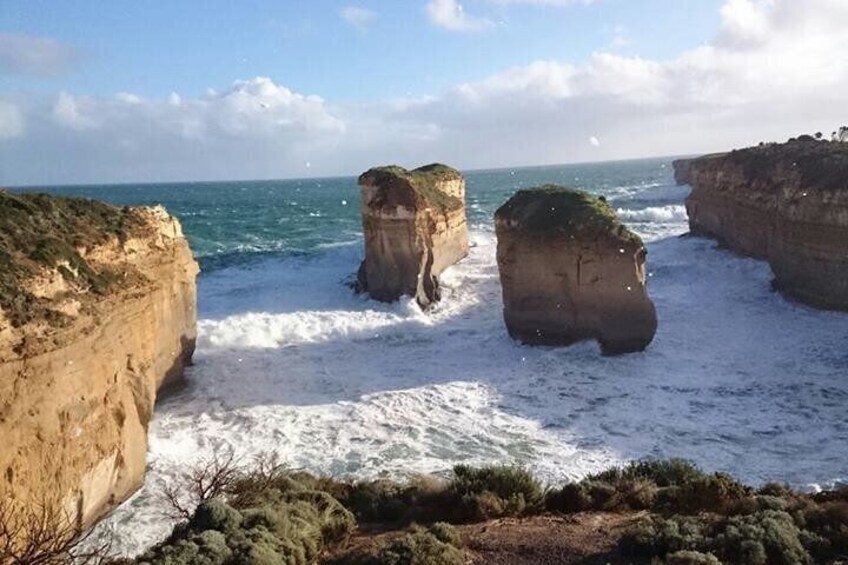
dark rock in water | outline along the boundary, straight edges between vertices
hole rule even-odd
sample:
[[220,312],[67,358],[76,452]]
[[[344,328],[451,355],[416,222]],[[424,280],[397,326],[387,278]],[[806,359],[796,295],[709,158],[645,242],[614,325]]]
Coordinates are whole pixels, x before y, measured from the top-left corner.
[[365,258],[359,270],[357,287],[377,300],[391,302],[403,295],[413,296],[423,308],[440,299],[438,276],[442,271],[468,255],[468,238],[465,208],[465,180],[459,172],[445,165],[433,164],[410,171],[396,166],[374,168],[362,174],[359,179],[362,197],[362,212],[365,243]]
[[544,187],[520,191],[496,211],[497,258],[503,292],[504,318],[510,335],[524,343],[547,345],[566,345],[589,339],[598,340],[605,355],[645,350],[653,339],[657,326],[655,309],[646,292],[645,249],[641,239],[620,223],[609,204],[587,193],[558,186]]

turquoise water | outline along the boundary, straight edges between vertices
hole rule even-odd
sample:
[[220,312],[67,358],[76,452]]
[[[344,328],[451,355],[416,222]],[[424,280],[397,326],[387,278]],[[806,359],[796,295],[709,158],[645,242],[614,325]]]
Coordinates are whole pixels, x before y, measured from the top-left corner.
[[[161,204],[179,218],[193,250],[205,271],[279,255],[311,253],[325,246],[357,240],[361,235],[359,193],[355,177],[325,179],[71,186],[27,188],[56,194],[88,197],[123,205],[146,205]],[[552,182],[592,190],[634,209],[667,205],[680,200],[681,190],[672,186],[670,159],[653,159],[623,162],[467,172],[468,214],[471,225],[485,226],[490,223],[495,209],[517,189]],[[645,187],[666,186],[667,198],[660,191],[647,200],[639,199]]]

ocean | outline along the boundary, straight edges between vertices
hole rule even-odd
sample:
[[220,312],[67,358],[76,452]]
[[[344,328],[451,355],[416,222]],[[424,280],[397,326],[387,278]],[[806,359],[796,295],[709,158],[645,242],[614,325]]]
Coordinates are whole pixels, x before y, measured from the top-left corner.
[[[736,256],[710,240],[688,237],[684,200],[689,188],[674,186],[670,158],[637,161],[466,172],[471,246],[470,256],[443,274],[443,300],[424,314],[409,299],[385,305],[354,294],[347,285],[363,257],[358,191],[355,178],[209,183],[49,187],[45,191],[103,199],[119,204],[164,204],[180,221],[203,270],[199,279],[199,337],[194,366],[188,371],[186,388],[159,403],[150,428],[149,468],[144,487],[98,527],[115,535],[115,549],[131,555],[168,534],[172,523],[164,518],[161,487],[213,453],[230,451],[243,460],[271,451],[292,468],[345,477],[403,476],[412,473],[445,472],[457,463],[522,465],[553,484],[642,457],[684,457],[711,471],[725,471],[753,484],[776,480],[809,490],[848,480],[848,316],[819,311],[795,303],[770,290],[771,274],[766,263]],[[657,307],[660,329],[645,353],[602,358],[593,342],[567,348],[525,347],[509,339],[502,318],[492,215],[515,190],[546,183],[569,184],[607,197],[623,220],[648,242],[649,294]]]

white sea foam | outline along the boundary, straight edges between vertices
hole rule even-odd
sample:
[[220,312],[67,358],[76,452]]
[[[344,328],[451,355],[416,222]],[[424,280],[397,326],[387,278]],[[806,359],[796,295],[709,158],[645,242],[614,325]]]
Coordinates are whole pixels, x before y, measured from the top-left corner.
[[616,212],[621,220],[627,223],[684,223],[688,221],[688,217],[686,211],[685,206],[676,204],[667,206],[655,207],[651,207],[634,210],[623,208],[618,208]]
[[[782,480],[800,486],[845,478],[848,437],[848,354],[844,353],[848,327],[844,314],[819,312],[790,302],[770,291],[770,273],[765,263],[738,258],[706,240],[674,237],[649,243],[650,291],[658,310],[660,325],[655,341],[645,353],[612,358],[600,357],[594,343],[559,349],[524,347],[510,340],[503,326],[493,233],[477,229],[469,257],[443,274],[444,300],[427,315],[407,300],[387,305],[356,296],[343,284],[357,268],[362,244],[328,248],[316,257],[278,260],[215,272],[201,279],[198,347],[187,390],[159,405],[150,429],[149,471],[143,489],[115,512],[102,527],[115,529],[118,549],[132,554],[167,534],[170,525],[155,494],[160,483],[173,480],[194,462],[218,450],[231,449],[242,456],[273,450],[293,467],[320,473],[362,477],[443,471],[458,463],[514,463],[526,466],[548,481],[569,480],[629,459],[649,456],[690,458],[708,469],[728,471],[747,481]],[[644,222],[684,229],[673,211],[644,213]]]

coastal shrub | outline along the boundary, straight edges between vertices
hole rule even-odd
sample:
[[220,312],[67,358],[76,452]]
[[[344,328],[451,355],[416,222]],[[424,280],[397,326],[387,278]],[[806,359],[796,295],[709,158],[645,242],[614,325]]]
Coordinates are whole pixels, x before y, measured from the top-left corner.
[[655,557],[662,558],[680,551],[702,551],[707,549],[707,540],[711,526],[708,521],[692,517],[678,516],[671,518],[665,518],[655,515],[642,520],[622,537],[619,544],[624,555],[647,560]]
[[653,516],[645,520],[622,538],[620,546],[625,555],[643,559],[659,558],[666,559],[678,552],[693,551],[712,554],[723,562],[745,565],[784,565],[813,563],[809,548],[823,557],[830,547],[824,538],[799,527],[787,512],[768,510],[748,515],[724,518],[716,515],[678,516],[667,518]]
[[664,563],[667,565],[721,565],[721,563],[712,553],[703,553],[695,551],[678,551],[668,556]]
[[777,511],[764,511],[752,515],[731,517],[723,524],[722,531],[717,533],[712,543],[716,554],[727,562],[754,565],[787,565],[811,563],[811,557],[802,544],[802,533],[788,513]]
[[436,523],[426,529],[415,525],[407,532],[382,536],[374,543],[352,549],[328,559],[324,563],[335,565],[458,565],[467,563],[468,559],[461,549],[460,536],[454,527],[445,523]]
[[209,565],[263,564],[298,565],[311,563],[323,549],[344,540],[355,528],[354,518],[343,506],[326,492],[303,490],[283,492],[267,489],[267,497],[262,506],[238,510],[219,497],[202,502],[189,520],[176,526],[169,538],[140,557],[136,563],[154,565],[178,565],[185,563]]
[[621,479],[615,484],[602,481],[590,480],[567,484],[559,489],[550,489],[545,496],[545,508],[550,511],[570,513],[592,510],[605,511],[643,510],[652,508],[656,499],[658,490],[653,482],[640,479]]
[[543,500],[543,490],[540,483],[527,471],[516,467],[498,466],[475,468],[461,465],[454,467],[454,476],[448,487],[448,494],[459,502],[460,520],[483,520],[508,515],[512,516],[521,515],[540,508]]
[[802,515],[806,529],[815,535],[819,537],[819,542],[814,544],[804,544],[810,548],[812,554],[818,558],[830,554],[848,556],[848,503],[840,500],[832,500],[807,508]]
[[445,522],[438,522],[433,524],[428,528],[428,532],[434,536],[440,541],[457,547],[461,547],[461,539],[459,533],[454,526]]
[[452,520],[454,512],[454,508],[447,499],[447,486],[444,481],[429,477],[415,477],[404,483],[398,483],[385,480],[364,481],[333,487],[338,491],[335,495],[345,507],[352,511],[360,521],[403,525],[415,522],[427,523],[442,520]]
[[624,480],[640,479],[650,481],[660,487],[684,485],[705,477],[706,475],[693,464],[687,460],[676,458],[665,460],[648,459],[632,462],[622,468],[613,468],[588,477],[587,480],[616,484]]
[[413,533],[399,538],[381,551],[373,562],[373,565],[462,565],[466,563],[466,557],[460,549],[440,541],[434,536],[428,533]]
[[732,503],[746,498],[750,495],[751,489],[743,485],[728,475],[721,473],[717,473],[710,475],[702,475],[691,479],[686,482],[668,487],[659,491],[657,499],[657,510],[663,510],[678,513],[714,512],[721,513],[727,509]]

